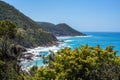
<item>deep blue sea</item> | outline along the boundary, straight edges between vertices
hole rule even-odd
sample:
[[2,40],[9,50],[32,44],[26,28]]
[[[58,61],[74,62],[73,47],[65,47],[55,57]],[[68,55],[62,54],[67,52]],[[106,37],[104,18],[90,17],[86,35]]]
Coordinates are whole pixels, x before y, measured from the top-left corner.
[[[43,49],[42,54],[45,54],[47,56],[49,54],[49,50],[58,50],[65,47],[72,47],[70,48],[75,49],[76,47],[80,47],[79,46],[88,44],[90,46],[95,46],[99,44],[101,47],[101,48],[105,49],[106,46],[113,46],[115,47],[114,50],[118,50],[117,56],[118,54],[120,57],[120,32],[85,32],[84,33],[88,35],[86,36],[78,36],[70,37],[72,36],[64,37],[56,37],[60,40],[64,40],[64,41],[62,44],[61,42],[59,46],[54,46],[50,48],[46,48],[42,49],[42,51]],[[41,57],[39,58],[29,62],[24,63],[27,67],[28,65],[32,66],[35,65],[39,66],[43,66],[44,64],[43,65],[43,60]],[[41,54],[41,52],[38,53]]]
[[[91,46],[97,46],[95,45],[100,44],[101,48],[103,48],[103,49],[107,46],[114,46],[115,48],[113,49],[120,51],[120,32],[86,32],[84,33],[88,35],[85,37],[75,36],[77,37],[68,37],[64,38],[63,36],[63,38],[59,38],[59,40],[65,40],[65,43],[70,46],[71,46],[72,50],[73,49],[80,46],[81,45],[86,45],[87,44]],[[120,53],[119,51],[117,55],[120,55]]]

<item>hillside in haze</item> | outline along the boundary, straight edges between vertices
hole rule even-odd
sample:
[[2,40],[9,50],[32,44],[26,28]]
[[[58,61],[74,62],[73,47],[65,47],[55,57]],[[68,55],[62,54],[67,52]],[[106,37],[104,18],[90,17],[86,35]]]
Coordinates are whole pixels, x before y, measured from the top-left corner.
[[42,29],[42,27],[38,25],[38,24],[28,17],[26,16],[22,13],[16,9],[12,6],[7,3],[6,3],[2,1],[0,1],[0,20],[8,20],[14,22],[17,27],[17,29],[19,33],[21,32],[23,37],[25,37],[19,41],[20,40],[16,39],[16,42],[26,47],[35,46],[40,46],[40,45],[42,46],[54,44],[57,40],[55,37],[55,36],[48,32]]
[[52,23],[46,22],[37,22],[43,29],[49,32],[50,32],[56,36],[84,36],[86,35],[70,27],[72,26],[69,26],[69,25],[65,23],[61,23],[56,25]]

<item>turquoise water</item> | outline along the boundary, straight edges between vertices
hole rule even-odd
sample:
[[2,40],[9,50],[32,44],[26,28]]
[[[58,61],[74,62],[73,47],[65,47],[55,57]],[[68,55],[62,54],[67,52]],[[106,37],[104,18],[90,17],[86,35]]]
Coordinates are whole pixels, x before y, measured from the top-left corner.
[[[89,36],[83,37],[78,36],[76,37],[70,37],[66,38],[62,37],[64,38],[59,38],[59,40],[65,40],[66,44],[70,46],[71,46],[72,50],[73,49],[80,46],[80,45],[84,45],[87,44],[91,46],[97,46],[95,45],[100,44],[101,48],[103,48],[103,49],[107,46],[114,46],[115,48],[113,49],[120,51],[120,33],[118,32],[84,32]],[[119,51],[117,55],[120,55],[120,53]]]
[[[120,37],[120,33],[115,32],[117,33],[105,32],[86,32],[84,33],[88,35],[84,37],[82,36],[68,37],[58,37],[59,40],[64,40],[64,43],[60,43],[62,44],[62,46],[58,46],[54,47],[54,49],[58,48],[60,49],[66,47],[71,47],[72,49],[76,49],[74,48],[81,46],[79,45],[84,45],[88,44],[90,46],[95,46],[99,44],[100,44],[101,48],[103,48],[103,49],[107,46],[112,46],[116,47],[114,49],[119,51],[119,52],[116,54],[120,56]],[[44,66],[43,61],[44,60],[40,57],[39,59],[35,60],[34,60],[30,62],[25,63],[27,67],[29,65],[31,66],[35,65],[40,66]],[[39,52],[46,55],[47,56],[49,54],[48,50],[46,51]]]

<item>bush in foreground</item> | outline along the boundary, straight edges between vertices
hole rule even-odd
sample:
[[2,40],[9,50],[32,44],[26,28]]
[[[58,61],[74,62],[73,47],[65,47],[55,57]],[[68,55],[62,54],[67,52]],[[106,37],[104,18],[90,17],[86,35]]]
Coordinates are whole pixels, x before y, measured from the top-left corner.
[[70,80],[120,80],[120,57],[116,55],[117,51],[113,50],[113,46],[109,46],[104,49],[101,49],[99,45],[95,47],[91,47],[87,45],[79,48],[74,49],[76,50],[71,50],[70,48],[66,48],[59,51],[52,57],[54,58],[48,57],[50,58],[49,65],[46,67],[41,67],[35,74],[34,79],[37,80]]

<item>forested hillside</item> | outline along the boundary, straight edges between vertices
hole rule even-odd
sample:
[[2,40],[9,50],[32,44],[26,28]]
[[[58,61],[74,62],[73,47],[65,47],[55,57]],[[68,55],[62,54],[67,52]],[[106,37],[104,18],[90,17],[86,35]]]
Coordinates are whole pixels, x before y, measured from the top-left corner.
[[112,48],[114,48],[113,46],[109,46],[104,49],[101,48],[99,44],[95,47],[87,46],[89,45],[82,46],[73,50],[69,48],[65,48],[61,50],[60,50],[56,53],[51,52],[48,56],[43,56],[43,62],[45,65],[45,67],[42,67],[38,68],[37,66],[33,66],[30,70],[24,71],[23,71],[21,67],[20,60],[23,55],[23,51],[25,51],[25,49],[21,46],[15,43],[15,39],[18,37],[17,32],[16,25],[9,21],[0,21],[0,80],[120,80],[120,57],[116,55],[117,51]]
[[86,35],[74,29],[70,26],[65,23],[57,24],[57,25],[47,22],[37,22],[43,29],[49,32],[50,32],[56,36],[84,36]]
[[[102,44],[95,46],[84,45],[74,49],[68,48],[70,47],[63,48],[62,44],[62,49],[54,52],[53,51],[49,51],[47,56],[45,49],[44,48],[40,48],[41,52],[38,51],[38,49],[32,52],[27,52],[26,48],[31,48],[38,46],[50,46],[57,43],[57,40],[55,36],[84,36],[86,35],[73,29],[68,25],[64,23],[55,25],[51,23],[41,22],[38,23],[38,24],[23,14],[12,6],[8,4],[3,1],[0,1],[0,80],[120,80],[120,56],[116,55],[118,51],[114,49],[114,46],[107,46],[104,48],[99,45],[103,45]],[[36,63],[36,66],[31,66],[23,67],[24,63],[22,64],[21,62],[31,62],[33,59],[35,63]],[[40,65],[42,61],[43,62],[43,66],[37,66],[37,62],[36,61],[36,60],[40,61]],[[31,56],[35,59],[29,58],[31,55],[31,53],[36,55],[37,56]],[[53,49],[56,50],[54,46],[53,45]],[[29,54],[27,56],[27,58],[25,54]],[[37,52],[41,55],[36,54]]]
[[13,22],[17,27],[16,26],[17,30],[17,34],[19,38],[16,39],[17,42],[22,45],[26,47],[37,46],[43,46],[55,44],[55,43],[57,40],[52,34],[48,32],[43,30],[38,24],[28,17],[26,16],[22,13],[16,9],[12,6],[2,1],[0,1],[0,20],[5,20]]

